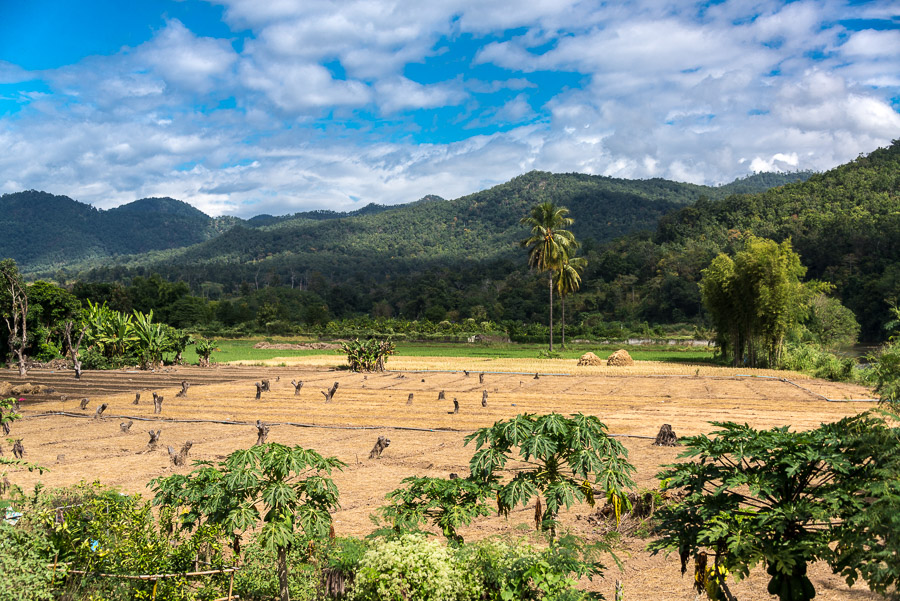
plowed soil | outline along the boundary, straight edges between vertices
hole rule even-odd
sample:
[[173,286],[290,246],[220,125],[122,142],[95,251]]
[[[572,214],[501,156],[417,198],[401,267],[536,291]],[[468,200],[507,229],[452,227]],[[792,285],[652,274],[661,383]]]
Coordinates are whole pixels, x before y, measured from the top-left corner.
[[[146,485],[150,479],[191,469],[172,467],[165,448],[193,441],[190,459],[220,460],[233,450],[254,444],[257,418],[271,425],[269,441],[309,447],[344,460],[348,466],[334,477],[341,492],[341,510],[334,515],[338,535],[365,535],[373,529],[369,517],[404,477],[464,474],[474,448],[462,445],[466,433],[520,413],[575,412],[597,415],[627,447],[641,487],[656,488],[659,467],[677,460],[678,449],[651,446],[660,425],[670,423],[678,437],[711,431],[710,421],[735,421],[762,428],[785,425],[804,430],[872,407],[872,402],[836,402],[872,397],[863,387],[812,380],[793,374],[749,373],[719,368],[637,365],[633,368],[574,368],[575,361],[561,362],[535,380],[533,362],[503,364],[504,369],[521,373],[485,373],[483,385],[468,359],[423,358],[420,365],[448,371],[414,371],[415,363],[390,362],[406,370],[366,375],[334,370],[301,361],[294,367],[246,366],[184,367],[156,373],[131,371],[89,372],[76,382],[71,371],[32,370],[24,379],[7,372],[0,381],[49,385],[54,391],[25,400],[22,420],[12,424],[11,437],[23,440],[27,459],[50,469],[42,474],[11,470],[9,479],[27,489],[39,480],[50,486],[70,485],[83,480],[99,480],[129,493],[151,494]],[[605,578],[585,585],[612,598],[615,580],[623,581],[627,599],[693,600],[691,572],[682,578],[678,558],[646,553],[647,539],[622,536],[618,553],[625,566],[622,572],[609,560]],[[507,518],[490,517],[461,532],[469,540],[502,533],[529,537],[534,508],[520,508]],[[809,569],[820,599],[878,599],[859,584],[851,590],[822,564]],[[596,509],[578,505],[561,517],[566,527],[586,537],[598,536],[609,527],[590,518]],[[767,598],[765,569],[757,568],[750,578],[731,587],[741,601]],[[369,451],[380,434],[392,441],[380,459],[368,460]],[[160,450],[147,451],[148,429],[162,429]],[[254,383],[266,377],[272,389],[256,401]],[[165,397],[161,415],[154,415],[151,395],[154,390]],[[326,404],[321,391],[339,382],[333,402]],[[182,379],[192,384],[185,398],[176,398]],[[91,419],[98,405],[108,403],[103,419]],[[294,395],[293,378],[305,382],[299,395]],[[130,433],[122,433],[119,423],[133,421]],[[85,411],[78,409],[81,397],[91,399]],[[452,414],[454,397],[460,402],[460,414]],[[488,391],[487,408],[481,408],[482,392]],[[447,400],[437,401],[442,389]]]

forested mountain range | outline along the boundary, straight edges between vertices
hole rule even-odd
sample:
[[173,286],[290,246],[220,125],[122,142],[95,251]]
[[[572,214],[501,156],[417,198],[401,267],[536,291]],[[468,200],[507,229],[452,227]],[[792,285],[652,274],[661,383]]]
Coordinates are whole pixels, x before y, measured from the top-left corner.
[[81,261],[185,246],[198,243],[216,236],[233,226],[238,220],[232,217],[214,219],[184,202],[169,198],[146,198],[105,211],[66,197],[32,190],[0,196],[0,229],[7,234],[0,238],[0,257],[14,258],[26,272],[39,268],[49,269]]
[[222,283],[227,288],[272,272],[283,278],[316,271],[342,277],[347,269],[383,273],[421,268],[422,264],[448,264],[463,260],[491,260],[511,256],[522,233],[518,221],[534,203],[549,199],[568,207],[577,216],[575,230],[580,237],[601,242],[640,229],[654,228],[663,215],[703,198],[723,198],[737,190],[760,190],[809,177],[809,173],[759,174],[717,188],[661,180],[627,180],[591,175],[532,172],[487,190],[450,201],[431,195],[412,203],[388,207],[371,204],[352,212],[314,211],[279,217],[264,214],[245,221],[234,217],[212,218],[185,203],[172,199],[145,199],[103,212],[68,198],[31,191],[0,196],[0,226],[26,234],[20,239],[0,242],[0,255],[16,258],[24,272],[37,276],[55,276],[62,269],[66,275],[95,279],[121,279],[137,273],[160,272],[171,278]]

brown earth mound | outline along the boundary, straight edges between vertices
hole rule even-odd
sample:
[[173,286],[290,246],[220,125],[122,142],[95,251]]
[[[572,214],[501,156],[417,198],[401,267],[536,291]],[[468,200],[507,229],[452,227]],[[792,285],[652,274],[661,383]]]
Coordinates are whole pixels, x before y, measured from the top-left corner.
[[607,360],[607,366],[630,366],[634,364],[634,361],[627,351],[620,349],[610,355]]
[[8,382],[0,382],[0,398],[4,398],[17,396],[25,394],[43,394],[47,389],[47,387],[42,385],[34,385],[29,383],[14,385]]
[[579,366],[602,366],[603,362],[598,356],[591,352],[587,352],[580,358],[577,364]]
[[326,350],[339,349],[340,345],[329,343],[323,343],[319,342],[313,343],[300,343],[296,344],[259,342],[252,347],[256,349],[275,350]]

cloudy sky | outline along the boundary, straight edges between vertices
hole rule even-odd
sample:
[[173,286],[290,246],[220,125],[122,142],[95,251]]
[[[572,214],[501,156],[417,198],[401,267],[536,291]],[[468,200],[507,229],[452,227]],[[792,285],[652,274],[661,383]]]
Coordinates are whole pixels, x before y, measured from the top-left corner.
[[0,193],[37,188],[107,208],[142,197],[169,196],[188,201],[211,215],[281,214],[316,208],[351,210],[370,202],[393,204],[432,194],[453,198],[488,187],[533,169],[719,184],[759,170],[827,169],[900,138],[900,3],[893,1],[726,1],[432,0],[146,0],[124,3],[119,0],[0,0]]

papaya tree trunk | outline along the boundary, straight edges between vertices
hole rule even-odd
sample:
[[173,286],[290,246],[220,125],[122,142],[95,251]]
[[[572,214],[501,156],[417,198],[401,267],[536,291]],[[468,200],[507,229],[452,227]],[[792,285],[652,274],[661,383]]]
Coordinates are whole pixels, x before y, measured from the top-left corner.
[[282,545],[277,547],[277,571],[279,582],[279,601],[289,601],[288,571],[287,558],[287,551],[286,547]]

